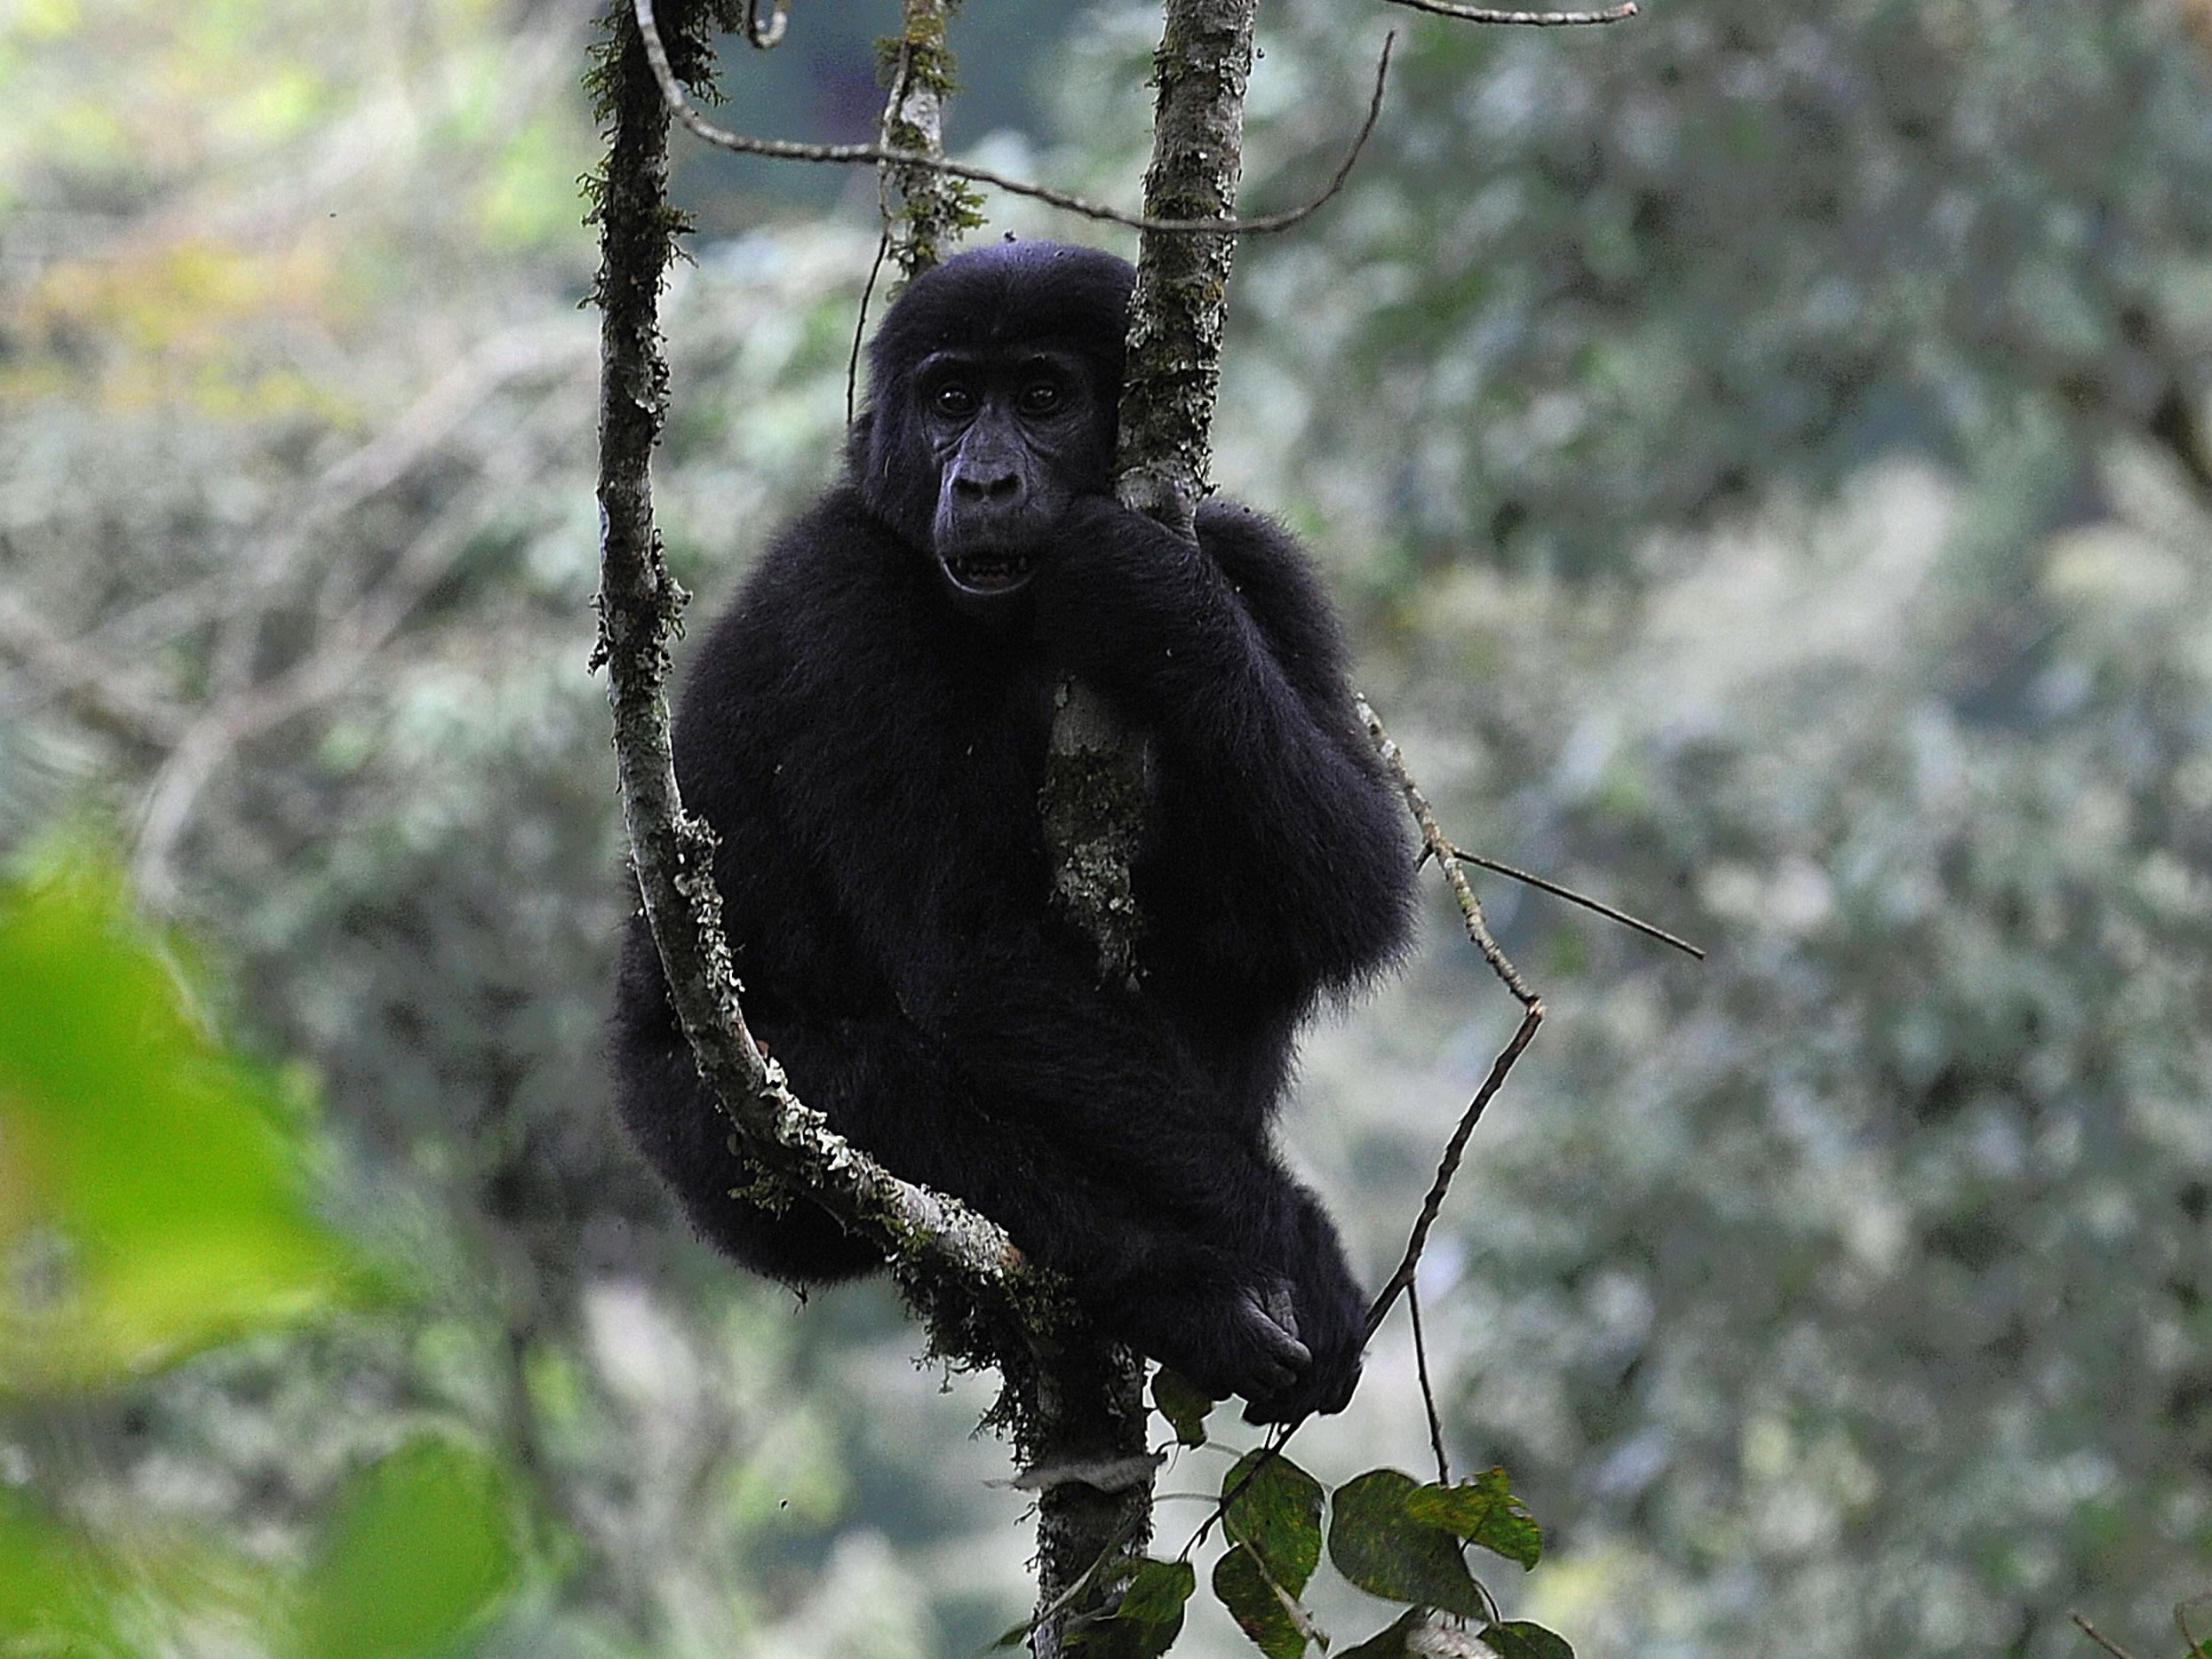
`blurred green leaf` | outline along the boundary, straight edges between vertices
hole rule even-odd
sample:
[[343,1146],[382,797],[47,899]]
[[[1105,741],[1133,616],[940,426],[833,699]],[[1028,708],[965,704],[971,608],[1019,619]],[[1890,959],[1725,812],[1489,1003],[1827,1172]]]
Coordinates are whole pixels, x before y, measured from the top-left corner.
[[1334,1659],[1407,1659],[1406,1639],[1422,1622],[1426,1615],[1422,1608],[1410,1608],[1382,1631],[1357,1647],[1339,1653]]
[[1196,1568],[1188,1562],[1148,1560],[1141,1563],[1110,1615],[1081,1622],[1069,1631],[1068,1645],[1095,1659],[1153,1659],[1167,1651],[1182,1628],[1186,1605],[1196,1586]]
[[0,1393],[85,1387],[148,1369],[250,1330],[319,1314],[368,1294],[375,1282],[365,1260],[308,1207],[296,1114],[268,1072],[221,1048],[190,1017],[176,971],[131,913],[114,870],[76,860],[0,892]]
[[1335,1491],[1328,1539],[1329,1557],[1341,1573],[1357,1587],[1389,1599],[1428,1606],[1471,1617],[1484,1617],[1488,1611],[1461,1555],[1460,1542],[1452,1533],[1412,1516],[1406,1504],[1420,1484],[1402,1472],[1382,1468],[1359,1476]]
[[1163,1365],[1154,1374],[1151,1385],[1153,1403],[1174,1432],[1178,1441],[1188,1448],[1206,1444],[1205,1419],[1216,1402],[1179,1373]]
[[1221,1491],[1228,1499],[1223,1527],[1229,1539],[1251,1548],[1270,1577],[1294,1596],[1304,1590],[1321,1556],[1324,1491],[1317,1480],[1286,1457],[1258,1448],[1240,1458],[1224,1478]]
[[1213,1592],[1246,1635],[1270,1659],[1301,1659],[1316,1631],[1309,1615],[1297,1604],[1293,1594],[1276,1583],[1252,1548],[1238,1544],[1217,1562],[1212,1579]]
[[1575,1659],[1571,1646],[1556,1633],[1530,1621],[1488,1624],[1483,1631],[1483,1640],[1499,1655],[1499,1659]]
[[299,1588],[293,1652],[301,1659],[407,1659],[444,1652],[489,1621],[519,1585],[524,1564],[521,1513],[513,1480],[501,1464],[477,1449],[443,1438],[424,1437],[404,1445],[366,1471],[341,1497]]
[[25,1500],[0,1484],[0,1651],[11,1654],[103,1655],[121,1650],[115,1617],[112,1568],[98,1553],[33,1510]]
[[1532,1569],[1541,1555],[1542,1532],[1525,1505],[1512,1493],[1506,1470],[1495,1467],[1449,1487],[1432,1484],[1417,1488],[1406,1500],[1407,1512],[1414,1518],[1443,1528]]

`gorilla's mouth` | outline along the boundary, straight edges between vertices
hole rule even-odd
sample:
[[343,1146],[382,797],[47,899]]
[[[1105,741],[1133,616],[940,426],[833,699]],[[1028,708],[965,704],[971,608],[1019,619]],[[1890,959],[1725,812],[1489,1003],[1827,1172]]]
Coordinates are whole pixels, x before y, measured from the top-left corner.
[[980,550],[943,559],[941,563],[955,584],[967,591],[982,594],[1003,593],[1022,586],[1032,573],[1037,560],[1031,553],[994,550]]

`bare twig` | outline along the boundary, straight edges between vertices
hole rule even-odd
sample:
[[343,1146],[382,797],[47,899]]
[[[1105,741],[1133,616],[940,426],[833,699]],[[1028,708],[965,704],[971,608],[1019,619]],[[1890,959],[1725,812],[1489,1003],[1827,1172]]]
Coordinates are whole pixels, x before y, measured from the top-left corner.
[[1429,1372],[1425,1337],[1417,1288],[1409,1282],[1406,1293],[1416,1362],[1418,1381],[1425,1409],[1440,1485],[1450,1485],[1451,1478],[1440,1417]]
[[2174,1618],[2177,1631],[2181,1634],[2188,1651],[2184,1659],[2203,1659],[2206,1648],[2194,1633],[2187,1615],[2189,1607],[2193,1605],[2200,1605],[2209,1599],[2200,1597],[2176,1603],[2174,1611]]
[[1565,27],[1600,26],[1629,20],[1640,14],[1636,0],[1623,0],[1622,4],[1599,11],[1571,12],[1552,11],[1511,11],[1453,4],[1447,0],[1386,0],[1389,4],[1435,15],[1478,24],[1534,27]]
[[[1609,904],[1557,883],[1484,855],[1469,853],[1454,845],[1451,847],[1452,856],[1460,861],[1490,870],[1590,910],[1624,926],[1702,961],[1707,955],[1701,948]],[[1425,845],[1422,855],[1424,861],[1430,854]]]
[[744,34],[751,46],[762,51],[771,50],[782,42],[787,31],[790,0],[774,0],[772,14],[764,24],[760,15],[761,0],[746,0],[744,19]]
[[445,505],[399,555],[380,582],[359,598],[347,615],[284,671],[222,695],[182,733],[154,779],[142,814],[133,859],[133,885],[150,904],[163,904],[173,897],[172,858],[202,794],[231,753],[251,738],[290,720],[343,692],[368,668],[428,594],[452,572],[501,509],[505,492],[490,486],[524,472],[541,422],[568,419],[568,409],[556,405],[515,433],[486,464],[478,488],[461,493]]
[[712,123],[693,105],[674,74],[654,21],[652,0],[633,0],[634,12],[650,64],[670,110],[682,125],[705,142],[735,153],[817,163],[883,165],[935,171],[1005,190],[1093,219],[1158,234],[1266,234],[1287,229],[1304,221],[1341,190],[1373,131],[1381,112],[1394,36],[1386,37],[1366,116],[1342,162],[1325,189],[1303,205],[1283,212],[1250,218],[1172,218],[1126,213],[1052,187],[1014,179],[985,167],[875,144],[816,144],[740,135]]
[[1461,855],[1442,832],[1429,804],[1405,768],[1402,754],[1366,699],[1355,694],[1355,708],[1378,752],[1398,785],[1420,830],[1426,856],[1435,858],[1460,909],[1470,940],[1516,1000],[1540,1018],[1541,1004],[1497,944],[1489,929],[1484,912],[1460,866]]
[[848,357],[845,404],[846,425],[849,428],[855,417],[857,375],[871,299],[891,245],[892,233],[887,218],[856,310],[855,327]]
[[1536,1033],[1543,1017],[1543,1006],[1540,999],[1530,1004],[1513,1036],[1500,1052],[1459,1123],[1441,1158],[1432,1185],[1411,1233],[1401,1262],[1371,1306],[1367,1324],[1370,1334],[1379,1328],[1399,1293],[1411,1288],[1426,1241],[1453,1179],[1474,1128]]
[[2135,1655],[2106,1637],[2079,1612],[2070,1612],[2072,1622],[2096,1644],[2118,1659],[2135,1659]]
[[1436,861],[1457,902],[1468,936],[1499,979],[1524,1010],[1522,1021],[1478,1088],[1445,1147],[1430,1189],[1412,1228],[1400,1264],[1373,1304],[1366,1322],[1370,1335],[1378,1329],[1399,1294],[1410,1289],[1427,1239],[1454,1178],[1472,1131],[1540,1027],[1546,1012],[1541,999],[1532,990],[1492,937],[1481,905],[1468,882],[1457,850],[1443,834],[1429,803],[1406,769],[1401,752],[1365,697],[1355,695],[1355,707],[1378,753],[1397,783],[1421,833],[1425,855]]

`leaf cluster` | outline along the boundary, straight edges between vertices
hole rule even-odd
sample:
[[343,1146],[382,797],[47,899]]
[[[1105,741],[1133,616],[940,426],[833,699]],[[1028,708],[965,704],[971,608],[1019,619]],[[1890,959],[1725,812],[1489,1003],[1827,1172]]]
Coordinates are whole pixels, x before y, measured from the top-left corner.
[[[1367,1471],[1332,1490],[1278,1449],[1259,1447],[1240,1457],[1223,1478],[1217,1515],[1230,1548],[1216,1561],[1210,1582],[1215,1598],[1266,1659],[1298,1659],[1316,1647],[1328,1652],[1332,1639],[1301,1599],[1325,1559],[1349,1584],[1403,1609],[1388,1626],[1348,1653],[1373,1659],[1429,1651],[1414,1644],[1435,1628],[1452,1629],[1447,1651],[1480,1652],[1465,1639],[1469,1633],[1501,1659],[1572,1659],[1565,1640],[1532,1622],[1503,1620],[1493,1597],[1471,1569],[1467,1551],[1476,1546],[1530,1569],[1541,1556],[1542,1531],[1500,1467],[1452,1483],[1424,1482],[1393,1468]],[[1168,1652],[1180,1633],[1198,1578],[1188,1559],[1135,1560],[1118,1603],[1070,1631],[1070,1645],[1093,1659],[1148,1659]],[[1154,1400],[1183,1446],[1204,1445],[1209,1401],[1180,1378],[1164,1370],[1154,1379]]]

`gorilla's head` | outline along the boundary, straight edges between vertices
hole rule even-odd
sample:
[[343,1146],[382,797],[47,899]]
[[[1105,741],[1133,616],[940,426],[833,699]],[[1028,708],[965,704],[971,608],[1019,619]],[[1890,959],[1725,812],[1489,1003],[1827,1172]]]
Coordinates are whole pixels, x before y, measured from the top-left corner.
[[1072,496],[1108,489],[1134,272],[1126,261],[1096,250],[1041,242],[994,244],[958,257],[915,279],[888,311],[870,347],[870,406],[851,433],[848,459],[856,484],[871,508],[918,549],[932,553],[953,598],[965,609],[986,608],[1023,587]]

